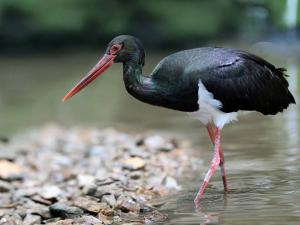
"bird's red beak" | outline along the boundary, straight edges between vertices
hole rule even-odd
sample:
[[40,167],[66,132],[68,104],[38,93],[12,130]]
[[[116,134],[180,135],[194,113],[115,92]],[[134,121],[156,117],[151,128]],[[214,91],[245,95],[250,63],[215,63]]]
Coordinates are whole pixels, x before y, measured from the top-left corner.
[[116,55],[105,54],[100,60],[90,71],[79,83],[64,96],[63,101],[65,101],[69,99],[76,94],[94,80],[101,74],[111,66],[114,62]]

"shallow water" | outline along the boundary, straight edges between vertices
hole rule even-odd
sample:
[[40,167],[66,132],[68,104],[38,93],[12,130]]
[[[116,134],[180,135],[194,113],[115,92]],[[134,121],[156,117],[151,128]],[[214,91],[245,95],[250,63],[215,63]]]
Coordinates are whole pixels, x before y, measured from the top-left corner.
[[[148,130],[173,133],[191,139],[198,150],[195,154],[203,159],[203,170],[196,173],[192,172],[182,179],[183,189],[179,194],[161,199],[165,204],[160,209],[169,214],[169,220],[162,224],[257,224],[290,224],[300,224],[300,170],[299,159],[300,155],[299,138],[299,106],[292,105],[285,113],[276,116],[268,117],[253,113],[241,118],[240,122],[226,127],[223,132],[223,147],[225,154],[229,185],[231,190],[225,197],[219,171],[215,175],[203,198],[201,207],[195,208],[193,199],[212,157],[212,147],[204,128],[185,114],[147,105],[139,102],[128,95],[123,85],[121,65],[115,66],[108,71],[87,89],[66,104],[59,101],[63,96],[93,65],[100,54],[96,53],[75,52],[48,56],[12,57],[0,57],[0,136],[9,136],[28,128],[41,125],[48,121],[52,121],[67,125],[106,126],[115,126],[125,130]],[[275,59],[276,65],[288,67],[291,89],[297,100],[299,99],[298,58],[291,58],[282,60]],[[168,54],[162,54],[147,61],[145,73],[149,72],[162,56]]]

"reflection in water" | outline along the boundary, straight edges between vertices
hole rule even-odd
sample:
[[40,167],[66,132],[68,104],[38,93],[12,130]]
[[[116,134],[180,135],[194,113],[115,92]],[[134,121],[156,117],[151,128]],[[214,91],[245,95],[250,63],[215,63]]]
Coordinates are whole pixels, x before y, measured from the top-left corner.
[[[299,144],[299,105],[293,106],[283,113],[275,116],[267,117],[254,113],[240,119],[240,122],[228,127],[224,133],[223,144],[227,167],[230,192],[227,197],[227,204],[223,195],[223,186],[219,171],[215,176],[203,197],[201,209],[195,209],[193,199],[201,179],[206,171],[206,166],[211,156],[211,144],[208,139],[205,128],[196,123],[184,114],[144,104],[128,96],[123,86],[121,66],[115,66],[102,76],[89,88],[66,104],[61,104],[61,98],[71,86],[73,82],[79,79],[92,65],[100,53],[90,54],[78,54],[20,59],[9,59],[1,58],[0,63],[0,116],[0,135],[6,135],[31,126],[36,126],[49,121],[54,121],[68,125],[114,126],[125,129],[144,130],[153,129],[175,133],[185,136],[194,141],[198,157],[206,160],[202,170],[188,173],[182,182],[185,188],[181,193],[171,197],[161,199],[166,203],[160,208],[169,214],[169,221],[163,224],[181,225],[194,224],[225,224],[236,225],[283,224],[287,225],[300,224],[300,172],[299,157],[300,153]],[[287,64],[292,94],[299,100],[298,79],[299,71],[295,62],[300,59],[292,59]],[[146,75],[163,56],[158,56],[149,60],[145,69]]]

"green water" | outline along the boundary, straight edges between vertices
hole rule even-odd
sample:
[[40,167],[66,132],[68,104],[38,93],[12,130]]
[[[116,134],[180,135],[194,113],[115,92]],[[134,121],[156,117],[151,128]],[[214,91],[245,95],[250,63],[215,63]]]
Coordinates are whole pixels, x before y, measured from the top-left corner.
[[[185,113],[177,112],[140,103],[127,94],[122,81],[122,65],[116,65],[100,77],[84,91],[68,102],[62,104],[61,99],[68,90],[90,69],[100,56],[102,52],[69,52],[59,54],[23,57],[0,57],[0,136],[9,136],[32,127],[40,126],[48,122],[54,122],[65,125],[106,126],[114,126],[124,130],[158,130],[162,132],[171,132],[190,139],[198,150],[196,154],[204,160],[203,169],[195,173],[187,174],[181,181],[184,188],[179,194],[165,198],[161,210],[169,214],[169,220],[163,224],[208,224],[253,225],[262,224],[267,225],[300,224],[300,168],[299,159],[300,155],[299,138],[299,106],[292,105],[285,113],[270,117],[266,117],[255,113],[241,118],[239,123],[225,127],[223,134],[223,147],[226,159],[226,165],[231,192],[225,198],[219,171],[215,176],[205,194],[202,203],[202,207],[195,209],[193,202],[194,195],[205,173],[212,155],[212,147],[205,130],[200,124],[188,117]],[[290,76],[291,89],[297,99],[299,99],[299,86],[298,71],[299,57],[287,57],[271,59],[279,66],[288,68]],[[146,64],[145,73],[149,73],[160,58],[167,54],[162,53],[151,58],[146,58]]]

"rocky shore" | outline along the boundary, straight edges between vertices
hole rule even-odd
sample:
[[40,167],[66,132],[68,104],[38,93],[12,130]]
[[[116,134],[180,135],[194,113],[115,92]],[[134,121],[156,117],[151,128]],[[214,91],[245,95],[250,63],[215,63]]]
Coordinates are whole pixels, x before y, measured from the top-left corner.
[[148,224],[154,224],[168,219],[168,215],[159,211],[160,202],[156,200],[161,196],[172,194],[182,189],[181,185],[177,179],[186,171],[199,167],[200,161],[191,155],[190,145],[185,141],[163,135],[143,134],[130,134],[112,129],[70,128],[64,128],[53,124],[29,132],[2,143],[0,147],[0,225],[22,225],[45,224],[53,225],[94,224],[125,224],[129,225]]

